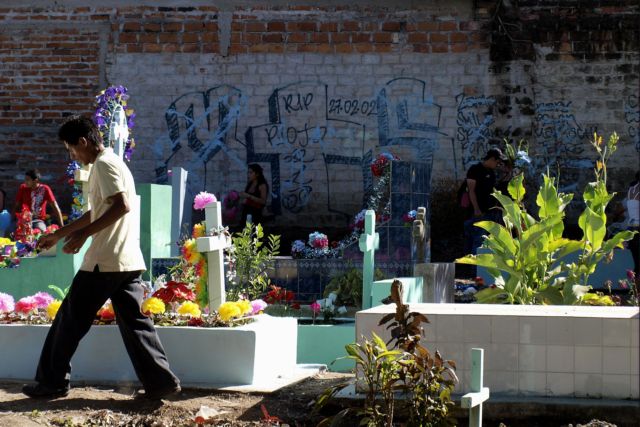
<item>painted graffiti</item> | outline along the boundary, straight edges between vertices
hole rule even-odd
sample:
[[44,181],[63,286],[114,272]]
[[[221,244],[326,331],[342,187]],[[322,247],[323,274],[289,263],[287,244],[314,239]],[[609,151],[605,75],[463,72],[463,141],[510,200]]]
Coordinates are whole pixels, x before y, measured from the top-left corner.
[[481,160],[489,148],[489,144],[493,137],[493,126],[495,122],[493,111],[496,101],[494,97],[481,95],[482,96],[468,96],[464,94],[456,95],[457,107],[456,123],[457,125],[455,141],[460,144],[462,155],[462,161],[463,169],[466,170],[474,163]]
[[624,106],[624,116],[627,127],[627,132],[632,143],[634,143],[637,151],[640,152],[640,99],[637,95],[633,94],[628,96]]

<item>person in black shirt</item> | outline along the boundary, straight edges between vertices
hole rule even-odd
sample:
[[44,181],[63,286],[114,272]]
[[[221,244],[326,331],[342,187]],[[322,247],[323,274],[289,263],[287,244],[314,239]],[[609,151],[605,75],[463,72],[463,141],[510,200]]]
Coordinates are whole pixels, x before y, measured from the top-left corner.
[[242,212],[241,227],[244,227],[249,215],[251,215],[252,223],[257,224],[262,223],[263,217],[262,211],[266,204],[268,192],[268,185],[263,173],[263,168],[259,165],[254,163],[248,165],[248,180],[244,192],[240,193],[240,197],[243,199],[242,206]]
[[483,229],[478,228],[473,225],[476,222],[484,220],[497,220],[498,210],[492,210],[496,204],[495,198],[491,195],[494,190],[496,182],[495,169],[507,159],[499,148],[491,148],[487,153],[482,162],[475,164],[468,169],[466,177],[466,184],[472,211],[472,217],[465,221],[464,227],[465,241],[465,254],[477,254],[477,249],[482,243],[482,239],[485,233]]

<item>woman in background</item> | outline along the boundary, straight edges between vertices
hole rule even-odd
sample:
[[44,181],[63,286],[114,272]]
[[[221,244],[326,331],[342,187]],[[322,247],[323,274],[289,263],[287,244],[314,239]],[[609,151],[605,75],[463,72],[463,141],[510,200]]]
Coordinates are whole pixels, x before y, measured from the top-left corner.
[[263,218],[262,211],[266,204],[268,191],[268,184],[263,174],[263,170],[260,165],[253,163],[248,166],[247,184],[244,192],[239,194],[243,200],[241,225],[243,228],[246,223],[248,215],[251,215],[251,222],[255,224],[261,223]]

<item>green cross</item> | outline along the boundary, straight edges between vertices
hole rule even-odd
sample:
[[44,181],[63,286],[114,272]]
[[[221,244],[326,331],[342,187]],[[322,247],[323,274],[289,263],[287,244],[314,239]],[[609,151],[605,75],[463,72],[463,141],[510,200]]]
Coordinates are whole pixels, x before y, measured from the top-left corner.
[[360,235],[359,243],[359,247],[362,252],[364,252],[363,261],[363,282],[362,305],[362,310],[371,308],[372,304],[371,288],[374,276],[374,255],[379,246],[379,234],[375,232],[375,212],[372,210],[367,210],[365,214],[365,222],[364,233]]

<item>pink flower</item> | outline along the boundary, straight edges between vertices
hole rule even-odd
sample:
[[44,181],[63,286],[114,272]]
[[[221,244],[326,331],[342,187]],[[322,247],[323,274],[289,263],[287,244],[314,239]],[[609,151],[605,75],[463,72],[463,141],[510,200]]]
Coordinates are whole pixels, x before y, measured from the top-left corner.
[[0,292],[0,313],[4,312],[7,313],[13,311],[15,307],[14,299],[12,296],[5,293]]
[[321,308],[320,304],[317,301],[311,304],[310,305],[310,309],[314,312],[312,313],[317,314],[320,312]]
[[38,303],[34,297],[30,296],[31,297],[25,297],[20,299],[15,305],[15,311],[18,313],[27,314],[37,309],[38,307]]
[[199,194],[195,196],[194,201],[194,206],[193,204],[194,209],[201,210],[205,208],[209,203],[216,202],[217,200],[215,196],[213,194],[205,192],[200,192]]
[[252,314],[254,315],[264,311],[268,304],[264,301],[261,299],[257,299],[252,301],[251,302],[252,310]]
[[46,308],[54,299],[51,295],[45,292],[39,292],[32,296],[32,297],[37,304],[37,308]]

